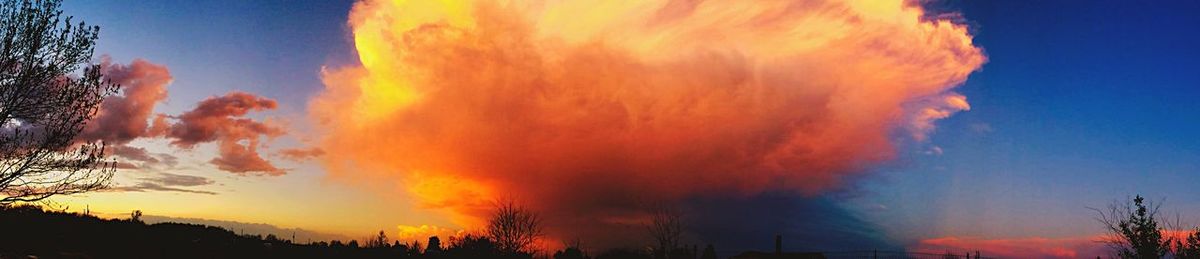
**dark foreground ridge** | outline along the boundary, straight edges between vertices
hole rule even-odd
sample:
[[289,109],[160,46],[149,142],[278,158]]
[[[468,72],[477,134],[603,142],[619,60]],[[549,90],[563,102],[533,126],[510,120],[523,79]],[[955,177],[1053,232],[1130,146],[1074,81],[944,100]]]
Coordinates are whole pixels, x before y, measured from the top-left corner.
[[452,240],[443,248],[434,253],[426,254],[423,247],[416,243],[410,244],[381,244],[374,242],[360,246],[356,240],[344,243],[340,241],[299,244],[275,236],[243,235],[218,227],[193,224],[175,223],[146,224],[138,219],[136,213],[129,219],[102,219],[91,215],[45,210],[36,206],[0,206],[0,228],[6,231],[0,237],[0,258],[6,259],[23,258],[378,258],[532,258],[526,254],[500,255],[484,238],[468,237]]
[[[645,249],[613,249],[589,255],[575,246],[544,254],[506,253],[486,237],[475,235],[452,237],[444,242],[433,236],[425,244],[417,243],[389,242],[383,234],[363,240],[337,241],[302,244],[272,235],[243,235],[220,227],[172,222],[148,224],[140,220],[140,212],[133,212],[128,219],[105,219],[86,214],[49,210],[29,205],[13,206],[0,206],[0,228],[6,231],[0,238],[0,259],[33,258],[351,258],[424,258],[447,259],[467,258],[486,259],[491,258],[514,259],[537,258],[572,259],[616,259],[620,258],[645,259],[717,259],[717,253],[712,246],[677,249],[668,254],[657,254]],[[780,237],[776,237],[775,252],[746,251],[732,256],[738,259],[879,258],[980,258],[979,256],[923,253],[873,251],[809,253],[783,252]]]

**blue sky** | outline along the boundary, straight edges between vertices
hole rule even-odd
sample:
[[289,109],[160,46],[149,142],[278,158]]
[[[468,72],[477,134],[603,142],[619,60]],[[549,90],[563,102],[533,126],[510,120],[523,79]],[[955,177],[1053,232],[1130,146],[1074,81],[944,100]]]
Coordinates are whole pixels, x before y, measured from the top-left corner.
[[[940,121],[929,142],[900,144],[897,159],[875,168],[851,185],[859,195],[838,200],[900,241],[948,235],[1000,238],[1033,236],[1060,237],[1092,234],[1100,231],[1087,207],[1101,207],[1113,200],[1136,194],[1165,200],[1167,212],[1180,212],[1185,221],[1200,224],[1200,149],[1200,61],[1200,1],[1164,1],[1147,4],[1129,1],[952,1],[933,4],[939,8],[961,12],[990,60],[957,90],[968,98],[972,109]],[[137,57],[168,66],[175,77],[169,100],[159,112],[178,113],[205,97],[240,89],[278,99],[283,107],[275,113],[303,115],[307,100],[321,89],[320,68],[356,62],[345,22],[352,1],[269,1],[66,1],[66,12],[103,27],[98,53],[108,54],[121,63]],[[286,182],[324,188],[318,167],[297,164],[307,173]],[[933,145],[944,151],[939,155],[924,154]],[[365,194],[348,194],[346,198],[372,198]]]
[[169,67],[176,79],[171,88],[171,100],[166,106],[169,112],[185,109],[204,97],[221,94],[232,90],[265,93],[280,101],[283,112],[302,112],[309,95],[322,88],[319,77],[321,67],[327,65],[335,66],[355,61],[351,39],[345,23],[352,1],[291,1],[279,0],[257,1],[130,1],[65,1],[64,11],[89,23],[102,26],[97,54],[106,54],[123,63],[134,58],[143,58]]
[[1096,1],[1085,4],[1069,1],[964,1],[944,3],[950,10],[960,10],[974,30],[976,44],[984,49],[990,61],[957,90],[969,98],[972,109],[939,122],[939,128],[930,141],[945,151],[940,157],[909,152],[893,165],[878,169],[878,175],[865,183],[875,194],[862,199],[886,205],[890,210],[875,215],[879,223],[909,235],[932,235],[951,228],[961,235],[1004,237],[1033,236],[1067,236],[1100,232],[1088,207],[1102,207],[1112,200],[1138,194],[1166,201],[1165,212],[1179,211],[1186,221],[1200,223],[1200,189],[1193,188],[1200,171],[1200,104],[1200,49],[1200,34],[1192,32],[1200,22],[1200,3],[1184,1],[1164,2],[1148,5],[1125,1]]
[[[169,97],[157,106],[156,113],[177,114],[193,108],[199,100],[233,91],[243,91],[277,100],[279,109],[248,114],[252,118],[284,121],[290,128],[289,135],[272,141],[272,150],[306,145],[305,111],[309,97],[321,90],[320,72],[323,66],[336,66],[357,62],[345,20],[354,1],[64,1],[64,12],[88,23],[102,26],[96,54],[110,55],[117,63],[127,63],[136,58],[167,66],[175,80],[167,87]],[[215,152],[214,147],[203,145],[189,151],[169,147],[166,141],[140,140],[136,144],[155,152],[171,154],[181,158],[182,168],[172,173],[204,177],[215,182],[205,187],[219,195],[202,195],[178,193],[97,193],[62,199],[74,209],[89,206],[92,210],[126,214],[135,209],[157,215],[228,220],[253,223],[269,223],[284,227],[300,227],[335,234],[369,233],[400,224],[443,223],[427,217],[395,217],[408,212],[409,203],[377,195],[370,187],[342,185],[328,182],[325,175],[315,163],[274,162],[293,171],[280,177],[240,176],[214,170],[207,162]],[[114,185],[131,185],[149,172],[122,172],[117,175]],[[337,220],[351,217],[362,219],[355,221]],[[279,160],[263,151],[268,159]],[[326,223],[313,225],[315,219]]]

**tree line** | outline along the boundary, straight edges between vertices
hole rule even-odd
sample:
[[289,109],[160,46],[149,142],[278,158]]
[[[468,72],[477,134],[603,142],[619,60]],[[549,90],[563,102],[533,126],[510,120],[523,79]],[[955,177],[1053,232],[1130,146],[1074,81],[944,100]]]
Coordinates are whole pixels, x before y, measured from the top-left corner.
[[[5,229],[5,235],[0,235],[0,258],[24,258],[30,256],[41,258],[432,258],[443,259],[466,258],[493,258],[514,259],[537,258],[572,259],[640,258],[651,259],[716,259],[715,250],[710,244],[701,254],[696,248],[661,242],[662,238],[678,240],[678,236],[653,238],[658,244],[640,248],[611,249],[594,254],[587,253],[577,241],[557,251],[539,251],[537,244],[544,236],[538,214],[511,201],[498,203],[485,228],[480,233],[448,237],[430,237],[426,242],[390,240],[384,231],[360,240],[314,242],[303,244],[273,235],[242,235],[220,227],[180,223],[163,223],[147,224],[140,219],[141,211],[135,211],[126,219],[104,219],[89,214],[54,210],[31,204],[0,205],[0,229]],[[680,224],[676,222],[661,222],[656,219],[646,227],[651,235],[677,235],[681,231],[656,232],[656,225]]]

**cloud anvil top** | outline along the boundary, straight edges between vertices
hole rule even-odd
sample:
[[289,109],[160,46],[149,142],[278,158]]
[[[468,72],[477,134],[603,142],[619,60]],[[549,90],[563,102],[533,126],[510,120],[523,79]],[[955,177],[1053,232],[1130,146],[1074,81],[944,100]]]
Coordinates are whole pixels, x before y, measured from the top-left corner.
[[837,188],[845,176],[893,156],[891,134],[901,130],[921,141],[933,128],[933,122],[969,108],[965,97],[950,91],[986,61],[964,25],[928,17],[921,8],[894,1],[648,1],[626,2],[590,1],[365,1],[355,4],[349,22],[361,65],[328,69],[323,76],[327,89],[312,100],[309,112],[322,123],[322,164],[335,177],[398,180],[422,206],[447,210],[459,226],[479,227],[492,199],[508,195],[524,198],[545,215],[552,236],[563,238],[574,235],[608,236],[593,243],[622,242],[621,224],[613,217],[639,217],[633,211],[647,203],[671,203],[706,195],[752,196],[762,192],[780,191],[815,194]]

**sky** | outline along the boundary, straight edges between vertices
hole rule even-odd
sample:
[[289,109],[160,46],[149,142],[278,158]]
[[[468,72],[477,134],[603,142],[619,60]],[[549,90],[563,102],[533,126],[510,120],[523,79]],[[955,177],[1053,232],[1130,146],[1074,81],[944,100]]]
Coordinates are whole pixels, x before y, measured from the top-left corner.
[[[368,1],[353,11],[354,1],[65,1],[64,12],[102,28],[97,50],[116,64],[134,64],[136,58],[170,70],[165,99],[152,106],[154,114],[167,114],[164,133],[148,133],[125,144],[178,158],[179,163],[119,170],[115,191],[55,198],[70,208],[119,213],[137,210],[153,215],[269,224],[354,237],[384,229],[390,233],[448,233],[478,225],[481,201],[501,195],[513,195],[548,213],[553,226],[587,222],[617,225],[639,220],[634,199],[676,203],[697,215],[693,239],[711,242],[763,239],[735,246],[767,250],[773,231],[792,233],[799,248],[830,251],[875,246],[920,250],[964,249],[1011,256],[1072,257],[1097,253],[1091,242],[1102,230],[1090,209],[1138,194],[1165,202],[1163,210],[1200,225],[1200,190],[1190,188],[1200,168],[1200,112],[1199,35],[1188,31],[1200,23],[1200,3],[1177,0],[1145,5],[1123,1],[951,1],[926,3],[920,14],[899,5],[834,4],[828,9],[747,4],[628,6],[579,1],[556,5],[503,8],[452,1],[442,4]],[[794,211],[766,221],[785,225],[750,226],[747,219],[716,213],[740,206],[746,211]],[[205,118],[204,101],[251,100],[245,111]],[[189,138],[188,129],[213,121],[251,126],[221,131],[209,138]],[[810,234],[825,225],[840,226],[846,241],[824,244]],[[271,165],[214,162],[213,157],[245,158],[247,146]],[[611,241],[593,229],[562,228],[554,234],[573,233]],[[319,156],[288,159],[285,151],[321,151]],[[594,221],[566,222],[580,214],[599,215]],[[233,165],[260,166],[239,172]],[[633,29],[633,21],[654,25]]]

